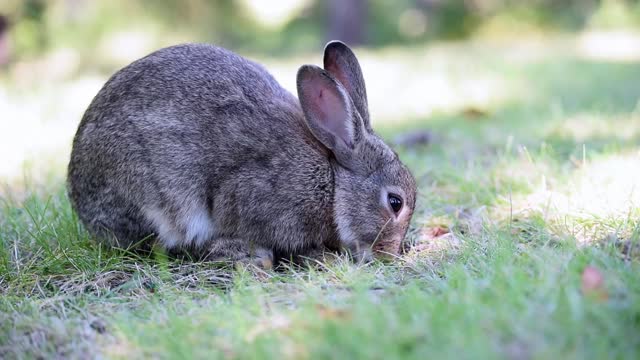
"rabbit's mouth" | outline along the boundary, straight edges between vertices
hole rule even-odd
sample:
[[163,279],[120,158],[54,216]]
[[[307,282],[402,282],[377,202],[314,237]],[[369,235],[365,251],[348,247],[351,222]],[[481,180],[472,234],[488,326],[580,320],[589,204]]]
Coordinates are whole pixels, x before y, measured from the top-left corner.
[[374,253],[377,257],[386,258],[390,258],[397,257],[400,253],[401,246],[403,238],[402,236],[394,236],[388,239],[382,239],[374,243],[372,247]]
[[373,261],[374,258],[387,259],[391,259],[399,257],[401,245],[403,238],[402,236],[393,236],[377,239],[372,243],[370,242],[356,241],[346,246],[347,249],[354,261],[360,263],[367,263]]
[[357,263],[368,263],[373,261],[373,252],[370,246],[365,245],[358,243],[360,242],[356,242],[348,248],[349,253],[354,261]]

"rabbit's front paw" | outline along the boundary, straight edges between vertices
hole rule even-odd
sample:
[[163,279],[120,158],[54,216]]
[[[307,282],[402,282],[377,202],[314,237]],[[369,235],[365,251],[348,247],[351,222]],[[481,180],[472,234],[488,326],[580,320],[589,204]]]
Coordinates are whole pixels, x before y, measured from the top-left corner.
[[219,238],[214,240],[208,250],[206,259],[210,261],[229,261],[246,265],[252,265],[265,270],[273,268],[274,262],[274,255],[273,250],[253,245],[243,239],[233,238]]
[[261,269],[266,270],[272,269],[274,265],[274,255],[272,250],[263,248],[254,249],[254,250],[244,258],[238,260],[238,263],[241,263],[245,265],[250,265],[255,266]]

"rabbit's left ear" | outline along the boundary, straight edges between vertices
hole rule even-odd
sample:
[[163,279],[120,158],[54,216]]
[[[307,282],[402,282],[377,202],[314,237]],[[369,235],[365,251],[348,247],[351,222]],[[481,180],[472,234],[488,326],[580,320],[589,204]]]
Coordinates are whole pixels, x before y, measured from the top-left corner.
[[324,55],[324,69],[340,82],[348,93],[364,122],[365,127],[370,133],[372,131],[370,124],[366,91],[365,84],[360,65],[355,55],[347,45],[340,41],[335,40],[330,42],[325,46]]
[[363,138],[365,132],[361,117],[355,113],[350,99],[342,85],[323,69],[310,65],[304,65],[299,70],[297,76],[297,86],[299,99],[308,126],[314,136],[329,149],[333,152],[339,163],[344,167],[351,168],[353,164],[353,155],[355,147]]

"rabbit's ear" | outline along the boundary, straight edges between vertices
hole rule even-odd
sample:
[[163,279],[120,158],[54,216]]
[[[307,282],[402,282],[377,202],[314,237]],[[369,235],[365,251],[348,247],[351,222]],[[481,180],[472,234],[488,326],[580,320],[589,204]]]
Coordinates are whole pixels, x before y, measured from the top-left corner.
[[339,81],[344,86],[361,116],[368,131],[372,132],[369,118],[367,97],[365,84],[360,65],[355,55],[347,45],[340,41],[335,40],[330,42],[325,46],[324,55],[324,69]]
[[363,125],[361,117],[353,110],[352,103],[341,84],[325,71],[317,66],[305,65],[299,69],[297,76],[297,84],[298,96],[308,125],[313,135],[328,148],[333,152],[340,165],[350,168],[353,150],[362,137],[363,133]]

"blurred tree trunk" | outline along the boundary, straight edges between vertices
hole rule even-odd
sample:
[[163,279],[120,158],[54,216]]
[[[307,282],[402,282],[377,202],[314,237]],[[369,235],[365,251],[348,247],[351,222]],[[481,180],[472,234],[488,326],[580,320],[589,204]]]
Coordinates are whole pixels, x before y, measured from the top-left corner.
[[341,40],[351,45],[365,44],[366,40],[366,29],[368,25],[368,0],[326,0],[327,10],[327,26],[328,24],[327,34],[328,40]]
[[8,18],[1,14],[0,15],[0,68],[9,62],[11,49],[10,50],[9,37],[9,23]]

